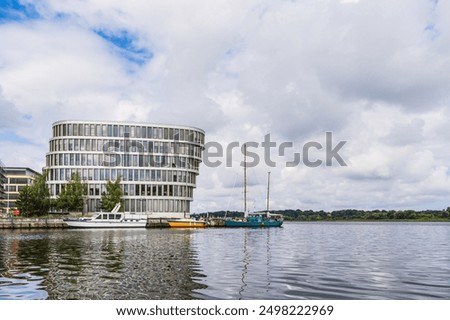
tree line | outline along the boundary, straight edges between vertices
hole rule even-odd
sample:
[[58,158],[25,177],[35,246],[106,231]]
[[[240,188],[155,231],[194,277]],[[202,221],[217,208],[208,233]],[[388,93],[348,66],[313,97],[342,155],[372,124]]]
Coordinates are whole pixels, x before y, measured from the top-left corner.
[[[21,216],[27,217],[36,216],[43,216],[48,214],[50,210],[55,210],[62,213],[75,212],[83,212],[85,198],[87,197],[87,184],[83,183],[78,173],[75,173],[67,183],[63,187],[61,191],[56,199],[51,199],[49,189],[46,183],[47,177],[46,171],[41,175],[37,176],[31,185],[25,186],[20,192],[16,204]],[[123,193],[120,184],[120,177],[113,181],[107,181],[106,190],[102,195],[101,202],[101,209],[110,212],[119,201],[123,212]]]
[[[450,206],[446,209],[442,210],[422,210],[418,211],[414,210],[373,210],[369,211],[365,210],[347,209],[332,211],[326,211],[302,210],[298,209],[270,211],[272,213],[283,214],[286,221],[292,221],[373,221],[396,220],[405,220],[428,221],[443,220],[450,221]],[[235,211],[218,211],[208,213],[209,217],[236,217],[243,216],[243,212]],[[200,213],[199,216],[206,216],[207,213]]]

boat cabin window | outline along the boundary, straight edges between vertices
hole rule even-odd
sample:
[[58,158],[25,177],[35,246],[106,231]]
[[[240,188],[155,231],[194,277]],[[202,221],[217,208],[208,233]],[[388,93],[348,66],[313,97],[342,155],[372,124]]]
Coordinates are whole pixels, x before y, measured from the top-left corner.
[[100,214],[96,217],[94,218],[97,220],[120,220],[121,218],[121,214],[107,213],[102,213],[104,214]]

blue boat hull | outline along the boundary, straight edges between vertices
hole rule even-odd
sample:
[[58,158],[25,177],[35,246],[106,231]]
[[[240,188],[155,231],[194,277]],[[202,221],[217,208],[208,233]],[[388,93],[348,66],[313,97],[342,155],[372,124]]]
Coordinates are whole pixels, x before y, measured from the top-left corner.
[[283,221],[269,219],[266,219],[262,222],[264,223],[263,227],[281,227],[281,226],[283,223]]
[[280,227],[284,221],[280,220],[268,219],[264,219],[259,216],[253,216],[251,217],[246,218],[248,219],[240,220],[231,219],[229,220],[225,220],[225,227],[248,227],[252,228],[269,227]]

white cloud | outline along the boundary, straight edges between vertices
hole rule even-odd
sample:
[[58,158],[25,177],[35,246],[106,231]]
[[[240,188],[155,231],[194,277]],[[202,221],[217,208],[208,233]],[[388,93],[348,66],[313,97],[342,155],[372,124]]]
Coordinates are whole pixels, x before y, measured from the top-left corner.
[[[250,194],[263,208],[266,171],[272,171],[273,208],[293,208],[332,209],[337,208],[446,207],[447,177],[449,122],[450,47],[448,3],[429,1],[249,1],[158,1],[134,2],[93,0],[80,2],[54,0],[24,1],[36,7],[39,18],[4,21],[0,24],[0,109],[3,123],[21,121],[24,125],[14,128],[14,134],[29,142],[10,139],[0,148],[0,158],[9,165],[15,165],[21,152],[33,153],[33,157],[22,156],[19,162],[39,169],[43,163],[52,122],[62,119],[105,119],[187,124],[205,129],[209,141],[218,141],[225,145],[232,141],[261,141],[268,132],[278,142],[293,141],[296,152],[302,152],[302,145],[310,140],[324,141],[324,131],[333,131],[335,141],[348,140],[341,153],[349,167],[286,168],[285,161],[293,156],[291,150],[283,159],[272,149],[272,158],[278,160],[277,169],[262,165],[253,169]],[[236,149],[233,168],[202,168],[195,194],[194,210],[241,209],[242,192],[233,187],[235,176],[241,174],[240,155]],[[110,41],[98,32],[118,39]]]
[[14,128],[18,125],[22,124],[22,116],[13,103],[8,100],[3,96],[2,88],[0,85],[0,107],[2,118],[1,116],[2,121],[0,123],[0,131]]

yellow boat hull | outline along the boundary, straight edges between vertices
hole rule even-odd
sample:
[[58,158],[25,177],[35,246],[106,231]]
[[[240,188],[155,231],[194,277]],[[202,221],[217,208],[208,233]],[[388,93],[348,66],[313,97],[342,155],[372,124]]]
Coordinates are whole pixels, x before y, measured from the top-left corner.
[[169,224],[171,228],[204,228],[208,225],[207,224],[205,221],[187,220],[183,220],[179,219],[181,220],[172,220],[168,221],[168,225]]

